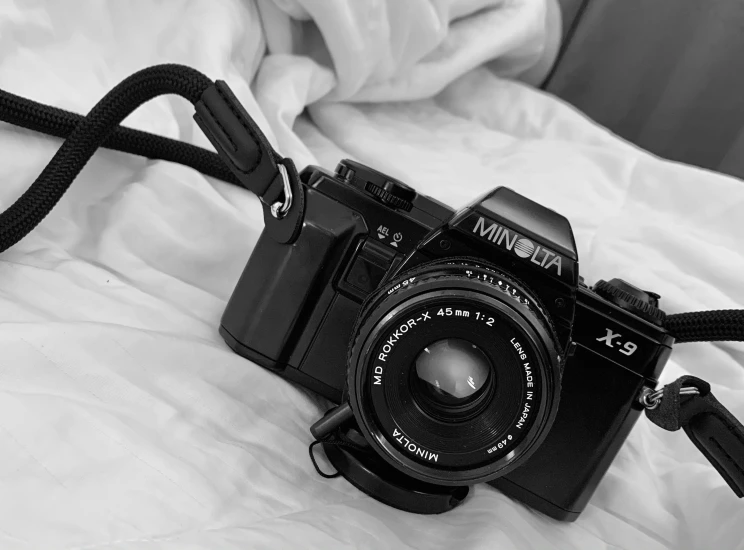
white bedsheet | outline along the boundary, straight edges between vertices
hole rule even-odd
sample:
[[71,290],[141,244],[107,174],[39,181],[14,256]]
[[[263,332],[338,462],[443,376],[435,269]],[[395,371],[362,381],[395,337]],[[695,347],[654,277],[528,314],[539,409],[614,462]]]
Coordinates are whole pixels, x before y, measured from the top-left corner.
[[[180,166],[100,151],[51,215],[31,235],[0,257],[0,549],[48,549],[437,548],[744,549],[744,507],[682,433],[667,433],[641,419],[583,515],[572,525],[551,520],[485,486],[476,486],[464,506],[436,518],[405,514],[369,499],[344,481],[318,478],[307,457],[308,428],[326,406],[321,400],[231,353],[216,332],[221,312],[261,230],[260,208],[253,196]],[[517,77],[541,61],[546,41],[546,12],[556,5],[540,0],[358,0],[137,2],[49,1],[0,3],[0,88],[83,113],[117,82],[140,68],[162,62],[181,62],[228,82],[283,155],[332,168],[341,157],[351,157],[390,173],[456,208],[496,185],[506,185],[569,217],[576,233],[582,272],[589,282],[618,276],[659,292],[667,312],[744,307],[744,182],[658,159],[617,139],[556,99],[502,76]],[[723,343],[678,345],[662,377],[665,382],[687,372],[708,378],[718,399],[744,419],[744,346]],[[28,187],[60,142],[3,125],[0,129],[0,204],[4,209]],[[207,146],[191,118],[192,108],[179,98],[161,98],[137,110],[128,125]]]

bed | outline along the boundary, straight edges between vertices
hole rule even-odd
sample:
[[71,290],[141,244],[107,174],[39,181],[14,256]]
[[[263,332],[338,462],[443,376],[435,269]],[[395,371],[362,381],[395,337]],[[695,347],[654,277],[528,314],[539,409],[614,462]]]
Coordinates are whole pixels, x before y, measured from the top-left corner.
[[[308,459],[309,427],[329,404],[231,352],[217,333],[221,313],[262,229],[260,206],[249,193],[182,166],[101,150],[55,209],[36,230],[0,258],[0,548],[98,550],[284,548],[513,548],[744,549],[744,507],[683,434],[665,432],[641,418],[580,519],[569,524],[552,520],[484,485],[475,487],[464,504],[446,515],[422,516],[403,513],[370,499],[342,479],[320,479]],[[617,276],[658,292],[667,313],[744,307],[744,183],[736,179],[658,158],[614,136],[566,104],[535,89],[524,75],[546,60],[552,3],[545,0],[376,1],[292,0],[158,2],[78,0],[75,4],[47,1],[0,4],[0,88],[82,114],[119,81],[142,67],[165,62],[183,63],[228,83],[277,148],[299,164],[333,168],[340,158],[353,158],[393,175],[456,208],[497,185],[505,185],[570,218],[576,236],[582,274],[589,283]],[[703,376],[735,415],[744,419],[744,347],[736,343],[677,345],[661,379],[666,383],[685,373]],[[0,204],[4,209],[25,190],[59,147],[59,140],[5,125],[0,126]],[[191,105],[169,96],[142,106],[125,124],[209,148],[193,120]]]

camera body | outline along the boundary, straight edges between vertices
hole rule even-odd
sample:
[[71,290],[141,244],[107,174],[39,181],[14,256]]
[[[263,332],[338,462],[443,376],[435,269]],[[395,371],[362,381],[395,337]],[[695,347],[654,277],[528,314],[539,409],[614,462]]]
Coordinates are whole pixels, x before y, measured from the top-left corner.
[[[393,468],[422,482],[455,486],[485,481],[547,515],[567,521],[579,516],[643,409],[636,400],[643,387],[654,387],[671,350],[673,339],[665,330],[657,296],[617,279],[587,287],[580,278],[574,236],[566,218],[502,186],[456,211],[369,167],[345,159],[334,172],[308,166],[300,175],[306,206],[304,222],[298,238],[291,244],[279,244],[263,233],[229,301],[221,321],[220,334],[236,353],[339,404],[349,402],[360,434]],[[472,389],[453,398],[456,391],[444,392],[441,372],[429,388],[431,367],[421,357],[436,343],[450,349],[455,341],[468,342],[490,359],[482,382],[466,375]],[[454,449],[457,435],[469,438],[462,449]]]

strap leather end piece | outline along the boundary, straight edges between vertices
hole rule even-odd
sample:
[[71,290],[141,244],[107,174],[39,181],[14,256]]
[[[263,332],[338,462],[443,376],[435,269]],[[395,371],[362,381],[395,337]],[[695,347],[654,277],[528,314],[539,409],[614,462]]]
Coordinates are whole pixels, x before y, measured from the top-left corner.
[[[744,427],[710,392],[710,384],[696,377],[684,376],[664,388],[660,405],[656,408],[646,410],[647,418],[662,428],[671,431],[676,431],[682,428],[693,443],[715,468],[739,498],[744,497]],[[682,387],[694,387],[700,392],[696,395],[684,395],[680,394]]]
[[[277,242],[290,243],[297,239],[304,217],[304,191],[295,167],[291,159],[283,158],[273,149],[264,135],[224,81],[217,82],[205,90],[196,106],[195,120],[215,148],[219,155],[244,188],[256,194],[263,203],[266,230]],[[290,208],[281,218],[274,217],[270,209],[273,204],[284,200],[284,181],[278,164],[285,166],[293,199]]]
[[706,396],[696,396],[688,398],[681,405],[681,415],[684,424],[683,428],[685,432],[698,449],[716,469],[739,498],[744,498],[744,426],[709,392]]
[[275,159],[276,154],[264,135],[245,110],[225,82],[219,81],[205,90],[195,108],[194,119],[215,148],[220,156],[244,187],[263,199],[266,192],[279,173]]

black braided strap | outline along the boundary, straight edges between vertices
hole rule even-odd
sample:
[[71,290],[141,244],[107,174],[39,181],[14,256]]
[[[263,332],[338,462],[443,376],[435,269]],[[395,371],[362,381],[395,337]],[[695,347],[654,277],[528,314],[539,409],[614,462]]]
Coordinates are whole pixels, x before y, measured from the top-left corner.
[[[36,131],[67,139],[29,189],[12,205],[0,215],[0,252],[7,250],[38,225],[62,197],[76,177],[100,146],[146,157],[179,163],[193,168],[207,175],[235,184],[242,185],[223,157],[208,150],[171,139],[119,126],[121,122],[142,103],[163,94],[177,94],[196,104],[203,100],[203,93],[214,83],[198,71],[182,65],[165,64],[144,69],[125,79],[102,99],[86,117],[32,101],[0,90],[0,120]],[[744,310],[717,310],[667,315],[665,325],[678,342],[719,341],[744,341]],[[283,223],[296,234],[302,217],[302,195],[295,190],[297,208],[294,225]],[[228,151],[227,159],[234,164],[234,154],[243,159],[257,152],[245,148]],[[254,138],[263,136],[258,129],[244,128]],[[263,137],[263,148],[273,152]],[[243,118],[249,121],[248,113],[243,113]],[[240,119],[240,112],[234,115]]]
[[693,312],[668,315],[665,322],[665,327],[675,338],[677,343],[713,341],[744,341],[744,310],[714,310],[708,311]]
[[28,190],[9,208],[0,215],[0,252],[7,250],[39,224],[57,203],[98,148],[127,116],[141,104],[155,97],[165,94],[178,94],[194,104],[200,100],[202,94],[213,82],[196,70],[181,65],[158,65],[140,71],[125,79],[96,104],[87,116],[82,118],[52,159]]
[[[118,125],[101,146],[107,148],[152,159],[163,160],[188,166],[206,175],[237,185],[238,181],[216,152],[187,143]],[[52,136],[63,138],[67,138],[86,117],[79,114],[43,104],[0,90],[0,121]]]

